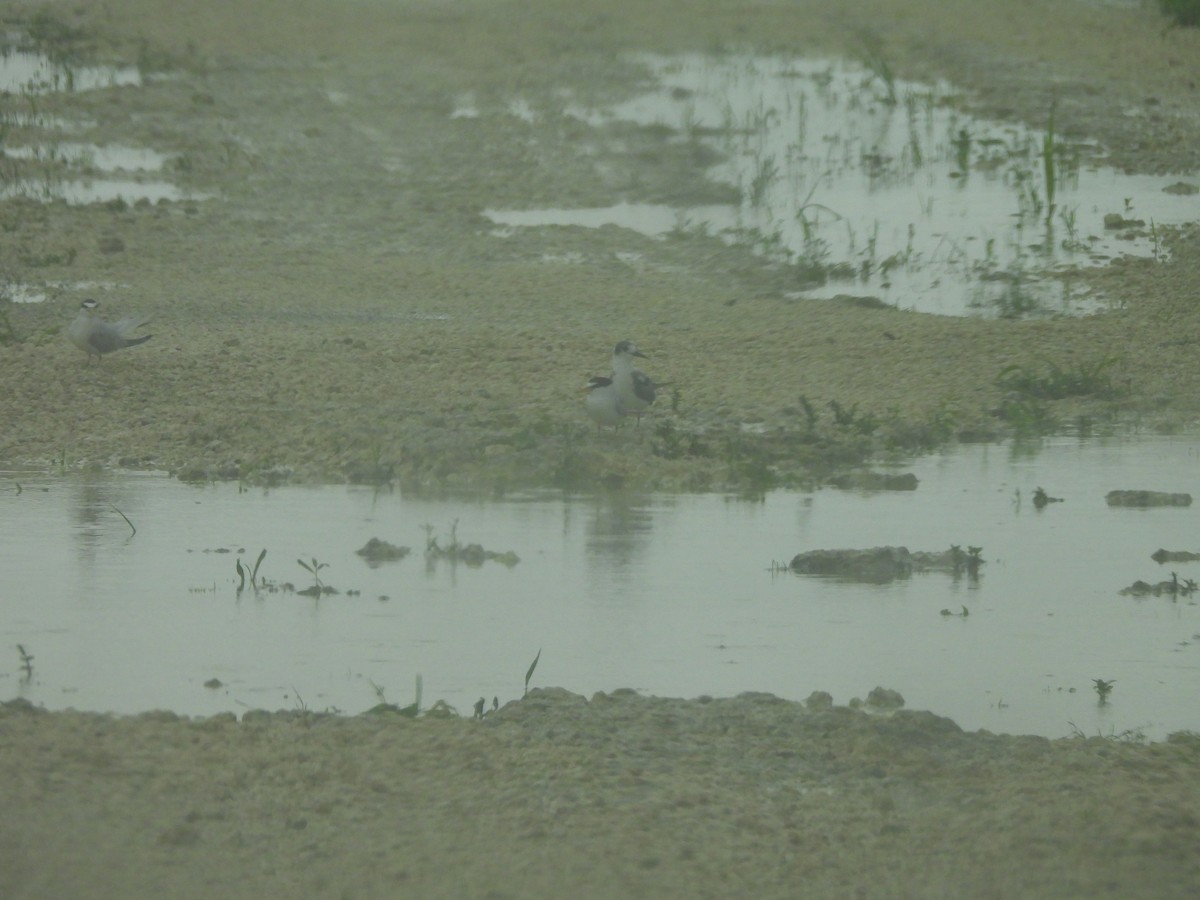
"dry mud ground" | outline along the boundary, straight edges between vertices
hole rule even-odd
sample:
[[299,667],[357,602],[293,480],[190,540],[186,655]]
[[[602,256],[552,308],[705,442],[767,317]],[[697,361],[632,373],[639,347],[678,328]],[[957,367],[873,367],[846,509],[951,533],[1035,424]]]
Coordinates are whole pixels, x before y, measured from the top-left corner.
[[[0,460],[26,464],[159,466],[189,477],[396,479],[414,486],[631,483],[708,489],[739,480],[728,455],[663,458],[648,437],[601,441],[580,421],[578,387],[622,336],[655,350],[654,374],[683,386],[677,428],[717,436],[751,422],[770,435],[797,429],[799,395],[880,415],[894,434],[991,433],[1004,398],[994,380],[1004,366],[1087,368],[1111,359],[1119,396],[1052,401],[1049,415],[1145,427],[1192,428],[1200,415],[1200,232],[1169,235],[1170,263],[1118,265],[1089,275],[1118,307],[1101,317],[1034,322],[955,320],[786,299],[788,272],[704,238],[654,242],[614,229],[537,231],[498,241],[480,211],[488,207],[602,205],[622,200],[701,203],[712,196],[690,154],[642,132],[601,133],[560,114],[566,98],[596,103],[628,97],[645,79],[628,52],[737,51],[857,54],[869,28],[898,76],[951,79],[974,110],[1040,125],[1053,97],[1062,133],[1101,139],[1116,164],[1141,172],[1193,174],[1200,163],[1200,33],[1168,28],[1149,4],[1063,0],[828,0],[824,2],[475,2],[118,1],[0,5],[8,29],[40,20],[70,50],[171,74],[142,88],[43,98],[43,112],[94,122],[82,138],[154,147],[177,158],[172,178],[211,199],[155,207],[81,208],[8,201],[0,206],[4,276],[21,284],[93,283],[110,313],[143,312],[155,318],[155,340],[89,368],[58,333],[80,302],[78,290],[53,288],[50,302],[5,309],[18,341],[0,344]],[[286,715],[183,721],[163,713],[125,719],[6,706],[0,713],[0,895],[7,897],[777,896],[1192,897],[1200,894],[1200,751],[1192,737],[1157,745],[966,734],[936,716],[803,707],[757,696],[707,702],[599,695],[590,702],[549,690],[484,720]],[[509,112],[518,99],[539,113],[532,122]],[[478,118],[450,117],[468,99]]]

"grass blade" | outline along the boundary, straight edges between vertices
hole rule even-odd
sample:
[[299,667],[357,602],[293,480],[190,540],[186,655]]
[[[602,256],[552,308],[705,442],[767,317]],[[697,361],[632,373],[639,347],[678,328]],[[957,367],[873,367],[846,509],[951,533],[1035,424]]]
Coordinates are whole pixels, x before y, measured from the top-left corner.
[[539,650],[528,670],[525,676],[525,693],[527,696],[530,681],[540,658],[541,649],[539,647]]

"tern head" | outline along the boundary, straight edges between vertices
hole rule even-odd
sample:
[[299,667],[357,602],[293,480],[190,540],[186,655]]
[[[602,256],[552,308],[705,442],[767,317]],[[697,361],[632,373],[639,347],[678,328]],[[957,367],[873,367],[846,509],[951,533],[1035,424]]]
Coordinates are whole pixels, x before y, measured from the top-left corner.
[[611,386],[613,382],[610,377],[602,376],[592,376],[583,390],[590,391]]
[[99,302],[92,298],[86,298],[81,305],[81,310],[85,312],[93,312],[99,308]]
[[632,341],[627,340],[623,340],[615,345],[613,353],[614,357],[632,357],[647,358]]

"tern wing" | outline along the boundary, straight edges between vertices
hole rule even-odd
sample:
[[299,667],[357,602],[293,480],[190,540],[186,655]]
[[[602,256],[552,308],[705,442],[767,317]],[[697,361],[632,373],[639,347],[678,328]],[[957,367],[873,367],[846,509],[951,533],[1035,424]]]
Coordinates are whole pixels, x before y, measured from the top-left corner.
[[635,396],[644,403],[648,404],[652,404],[656,397],[656,386],[652,379],[644,373],[636,369],[633,373],[633,388]]
[[96,320],[91,320],[86,330],[85,341],[91,352],[101,355],[145,342],[152,335],[130,337],[129,333],[149,321],[136,317],[129,317],[112,324]]
[[149,323],[149,319],[144,317],[132,316],[121,319],[109,327],[113,329],[122,337],[127,338],[131,332]]

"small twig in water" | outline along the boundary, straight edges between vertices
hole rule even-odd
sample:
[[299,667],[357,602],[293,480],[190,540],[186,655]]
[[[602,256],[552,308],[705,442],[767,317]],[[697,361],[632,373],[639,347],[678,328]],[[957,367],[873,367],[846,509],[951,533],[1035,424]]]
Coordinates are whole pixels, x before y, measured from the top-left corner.
[[387,703],[384,688],[376,683],[372,680],[368,678],[368,682],[372,688],[376,695],[376,696],[380,703]]
[[124,519],[131,529],[133,537],[138,531],[129,518],[118,508],[114,505],[110,503],[111,508],[119,514]]
[[16,645],[21,658],[22,663],[21,667],[25,674],[24,677],[27,681],[32,675],[32,662],[35,657],[27,652],[21,643]]

